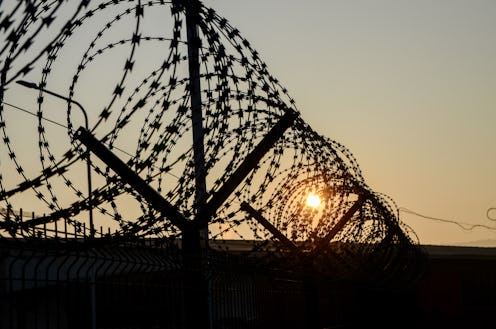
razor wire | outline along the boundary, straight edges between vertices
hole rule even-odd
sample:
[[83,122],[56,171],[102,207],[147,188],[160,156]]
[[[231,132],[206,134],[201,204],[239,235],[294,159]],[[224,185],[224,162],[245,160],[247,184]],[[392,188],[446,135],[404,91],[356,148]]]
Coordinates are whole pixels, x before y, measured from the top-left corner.
[[[196,1],[123,1],[26,1],[1,3],[0,20],[0,82],[0,133],[3,139],[0,154],[0,236],[18,238],[35,237],[34,226],[42,224],[56,231],[62,222],[78,235],[89,236],[88,217],[89,209],[95,210],[95,225],[102,228],[101,235],[147,237],[167,240],[180,238],[181,232],[102,162],[94,157],[91,163],[93,185],[91,203],[85,190],[84,165],[86,150],[74,136],[82,122],[74,103],[81,103],[88,112],[91,133],[111,150],[126,149],[126,164],[191,221],[195,215],[195,171],[190,106],[191,96],[188,71],[188,43],[186,30],[185,7],[193,4],[198,16],[201,105],[203,113],[204,155],[208,200],[225,184],[261,140],[287,111],[299,111],[289,93],[270,72],[255,49],[227,19]],[[337,258],[356,266],[355,259],[384,259],[385,267],[400,250],[410,253],[417,242],[414,233],[399,220],[397,207],[387,198],[367,186],[355,158],[345,146],[314,131],[299,114],[295,121],[215,213],[207,225],[211,241],[238,239],[257,241],[262,249],[269,241],[278,242],[266,228],[240,208],[242,203],[248,203],[291,241],[303,249],[325,239]],[[68,101],[57,100],[42,90],[32,91],[16,83],[27,79],[41,88],[62,94]],[[330,234],[349,209],[358,202],[360,195],[367,196],[336,234]],[[38,119],[26,118],[6,104],[33,110]],[[306,204],[309,193],[319,195],[320,203],[316,208]],[[19,207],[37,212],[28,218],[19,215]],[[49,120],[61,123],[65,128],[51,124]]]

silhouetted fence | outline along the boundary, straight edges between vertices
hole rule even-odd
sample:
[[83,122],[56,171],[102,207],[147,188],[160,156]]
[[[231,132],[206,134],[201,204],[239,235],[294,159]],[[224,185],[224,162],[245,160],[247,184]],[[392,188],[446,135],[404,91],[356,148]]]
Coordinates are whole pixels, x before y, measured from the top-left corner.
[[[81,328],[121,329],[156,328],[187,328],[188,317],[195,317],[194,310],[189,309],[185,299],[185,290],[190,288],[179,251],[174,248],[149,244],[132,244],[99,248],[91,248],[87,245],[68,240],[63,243],[2,243],[0,250],[0,327],[8,329]],[[337,328],[350,327],[354,320],[364,319],[384,303],[384,293],[374,295],[355,282],[333,281],[314,276],[303,269],[294,269],[285,261],[271,261],[269,257],[232,255],[211,253],[202,272],[208,286],[211,327],[216,329],[239,328]],[[396,308],[405,299],[395,299]]]

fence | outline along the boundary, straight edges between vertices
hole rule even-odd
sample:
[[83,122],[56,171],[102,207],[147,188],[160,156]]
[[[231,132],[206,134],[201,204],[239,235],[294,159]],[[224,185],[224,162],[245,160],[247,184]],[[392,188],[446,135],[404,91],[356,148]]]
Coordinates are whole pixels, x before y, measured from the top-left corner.
[[[83,328],[117,329],[160,328],[188,328],[188,318],[196,316],[185,301],[185,290],[189,289],[179,250],[169,246],[137,243],[100,248],[91,248],[86,244],[68,240],[63,243],[50,243],[46,241],[35,244],[16,242],[2,243],[0,250],[0,327],[8,329]],[[209,310],[212,329],[241,328],[338,328],[351,327],[361,321],[379,319],[375,314],[395,312],[395,316],[409,300],[403,291],[395,296],[383,290],[378,293],[355,282],[335,281],[316,276],[302,269],[296,269],[283,260],[273,261],[268,257],[247,256],[214,253],[210,255],[204,274],[209,292]],[[393,301],[387,310],[386,300]],[[379,322],[384,327],[384,315]]]

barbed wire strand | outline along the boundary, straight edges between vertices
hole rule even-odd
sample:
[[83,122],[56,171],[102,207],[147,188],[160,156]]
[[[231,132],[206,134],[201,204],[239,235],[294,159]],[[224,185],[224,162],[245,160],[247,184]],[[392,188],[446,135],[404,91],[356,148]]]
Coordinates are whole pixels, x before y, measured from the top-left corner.
[[[31,111],[21,107],[8,103],[4,101],[0,101],[0,103],[4,104],[8,106],[18,110],[35,117],[38,118],[38,115]],[[48,122],[53,124],[67,129],[69,127],[67,126],[54,120],[49,119],[45,117],[41,117],[41,119]],[[114,146],[112,148],[130,157],[134,156],[129,152],[121,148]],[[178,179],[180,178],[179,176],[169,172],[166,172],[166,174]]]
[[[462,229],[466,231],[471,231],[477,228],[482,228],[493,231],[496,231],[496,227],[491,226],[482,224],[474,224],[463,222],[447,219],[430,216],[422,214],[412,210],[405,207],[399,207],[399,211],[404,213],[431,220],[446,223],[453,224],[458,226]],[[495,208],[490,208],[488,211],[488,219],[490,210]]]
[[[488,209],[486,213],[487,218],[492,221],[496,221],[496,207],[492,207],[488,208]],[[493,217],[491,216],[491,212],[494,212],[495,214],[495,216]]]

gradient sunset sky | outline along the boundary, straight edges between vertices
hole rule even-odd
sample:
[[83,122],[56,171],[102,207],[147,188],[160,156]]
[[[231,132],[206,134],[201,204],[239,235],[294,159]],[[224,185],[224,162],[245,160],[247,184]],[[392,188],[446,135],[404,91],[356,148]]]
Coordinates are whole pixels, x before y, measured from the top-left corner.
[[[287,87],[303,117],[316,131],[346,145],[357,158],[367,183],[375,190],[391,197],[398,205],[426,216],[471,224],[478,224],[496,227],[496,223],[485,216],[489,208],[496,206],[496,1],[472,0],[387,0],[319,1],[208,0],[203,4],[213,7],[248,39],[268,65],[269,71]],[[423,244],[455,244],[459,243],[482,244],[481,240],[496,239],[496,231],[481,228],[465,231],[456,225],[424,218],[401,210],[400,218],[414,230]],[[496,217],[496,211],[492,211],[489,216]]]
[[[289,91],[303,117],[317,132],[343,144],[353,153],[359,164],[366,183],[374,190],[392,198],[400,210],[400,219],[414,230],[422,244],[447,244],[496,245],[496,0],[310,0],[204,0],[203,4],[213,8],[239,30],[266,63],[269,71]],[[6,115],[9,127],[24,127],[10,130],[19,149],[18,156],[31,164],[29,157],[37,153],[37,121],[24,113],[10,108]],[[78,100],[90,108],[100,109],[97,99],[105,100],[102,78],[110,81],[122,71],[121,61],[109,61],[102,75],[99,65],[93,65],[78,82],[86,88]],[[81,28],[73,46],[67,46],[58,54],[68,62],[59,61],[52,78],[50,88],[61,91],[67,88],[71,70],[64,65],[81,56],[77,51],[83,51],[94,35]],[[7,101],[30,110],[35,109],[36,93],[12,83]],[[147,10],[148,29],[159,28],[159,32],[168,35],[170,18],[164,19],[161,11]],[[61,127],[52,125],[49,132],[57,143],[50,146],[62,155],[69,140]],[[47,98],[44,104],[48,109],[46,116],[60,121],[60,113],[54,107],[64,108],[58,99]],[[124,31],[111,31],[128,39],[133,26],[122,26]],[[80,83],[85,78],[91,82],[92,74],[98,74],[101,83]],[[36,71],[25,79],[35,79]],[[70,8],[59,15],[71,14]],[[90,113],[90,121],[96,117],[96,113]],[[0,155],[9,156],[4,148]],[[76,3],[66,2],[68,8]],[[453,222],[464,223],[461,228]],[[154,51],[144,54],[153,57]],[[481,225],[470,230],[471,225]]]

